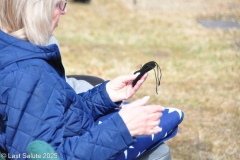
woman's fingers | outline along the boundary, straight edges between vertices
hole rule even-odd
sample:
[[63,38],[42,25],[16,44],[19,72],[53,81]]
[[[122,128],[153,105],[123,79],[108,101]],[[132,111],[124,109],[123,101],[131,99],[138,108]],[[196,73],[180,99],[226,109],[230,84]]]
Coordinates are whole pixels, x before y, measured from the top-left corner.
[[160,120],[161,115],[162,117],[162,112],[165,108],[160,105],[146,105],[150,97],[146,95],[146,97],[137,100],[131,103],[126,105],[121,109],[119,113],[126,125],[130,132],[131,136],[148,135],[155,134],[161,131],[161,128],[159,128]]
[[162,113],[160,112],[156,112],[154,113],[150,113],[148,116],[149,121],[153,121],[151,122],[155,121],[159,121],[160,122],[159,120],[162,115]]
[[113,102],[122,101],[120,100],[125,100],[132,97],[137,91],[141,86],[142,84],[145,80],[147,76],[147,74],[145,74],[137,83],[133,88],[132,85],[133,80],[137,78],[137,75],[123,75],[116,78],[112,80],[106,84],[106,89],[109,96]]
[[162,131],[162,130],[163,129],[158,126],[155,127],[151,129],[150,129],[148,134],[156,134]]
[[134,107],[145,106],[150,98],[149,96],[146,96],[141,99],[136,100],[131,103],[126,105],[126,106],[130,107]]
[[[163,112],[165,108],[163,106],[159,105],[146,105],[144,106],[143,106],[145,110],[145,112],[147,112],[150,116],[152,114],[153,115],[161,117],[162,113],[162,110]],[[158,114],[155,114],[156,113]]]

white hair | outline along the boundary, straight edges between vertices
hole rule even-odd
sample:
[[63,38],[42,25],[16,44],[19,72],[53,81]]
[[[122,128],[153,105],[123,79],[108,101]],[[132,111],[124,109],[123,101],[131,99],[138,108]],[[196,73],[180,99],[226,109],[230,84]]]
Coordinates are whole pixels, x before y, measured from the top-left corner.
[[59,0],[0,0],[0,29],[9,34],[17,38],[25,40],[38,45],[47,45],[49,40],[52,35],[51,26],[54,10]]

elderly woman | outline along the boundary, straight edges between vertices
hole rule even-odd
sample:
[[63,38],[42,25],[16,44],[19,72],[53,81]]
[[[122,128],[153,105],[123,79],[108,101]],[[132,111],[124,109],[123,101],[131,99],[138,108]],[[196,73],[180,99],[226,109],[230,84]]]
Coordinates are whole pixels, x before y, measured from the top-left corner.
[[[110,81],[107,81],[85,92],[77,94],[71,86],[66,82],[64,68],[62,64],[59,50],[56,44],[48,45],[49,41],[53,34],[54,30],[58,25],[60,16],[66,14],[66,7],[67,1],[63,0],[0,0],[0,114],[0,147],[3,152],[7,153],[7,158],[18,159],[28,159],[22,155],[26,154],[29,143],[35,140],[41,140],[50,144],[55,150],[61,159],[100,160],[129,158],[125,155],[128,148],[141,148],[141,153],[160,144],[165,139],[171,138],[167,135],[175,135],[177,131],[177,126],[182,120],[182,111],[177,112],[180,116],[176,122],[171,120],[165,123],[167,127],[162,129],[160,123],[160,117],[162,116],[164,109],[161,105],[146,105],[149,97],[145,97],[128,104],[123,108],[116,112],[116,108],[121,106],[122,101],[132,97],[142,84],[147,77],[146,73],[133,88],[131,84],[137,75],[128,75],[120,76]],[[139,156],[130,150],[127,155],[133,155],[131,159]],[[169,114],[173,112],[168,110]],[[101,124],[97,125],[100,120]]]

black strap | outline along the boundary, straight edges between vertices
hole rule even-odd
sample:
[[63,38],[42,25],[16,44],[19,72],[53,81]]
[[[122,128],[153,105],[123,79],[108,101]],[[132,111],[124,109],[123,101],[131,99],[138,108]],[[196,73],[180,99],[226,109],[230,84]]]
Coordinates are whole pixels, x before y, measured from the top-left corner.
[[[160,66],[154,61],[149,61],[151,62],[148,62],[142,66],[140,70],[134,72],[134,74],[138,72],[140,72],[139,76],[133,81],[133,87],[139,79],[147,72],[153,69],[154,69],[155,76],[156,80],[156,91],[157,95],[158,93],[157,87],[160,86],[161,82],[160,84],[162,76],[162,75]],[[156,66],[156,71],[155,69]]]

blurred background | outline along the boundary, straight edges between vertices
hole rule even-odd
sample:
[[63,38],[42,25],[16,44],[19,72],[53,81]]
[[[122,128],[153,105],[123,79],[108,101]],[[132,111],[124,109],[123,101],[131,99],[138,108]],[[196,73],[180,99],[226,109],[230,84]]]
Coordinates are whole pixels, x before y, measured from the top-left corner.
[[[67,7],[67,14],[61,17],[55,36],[59,41],[61,48],[62,60],[65,67],[66,74],[81,74],[98,76],[106,80],[114,78],[119,75],[130,74],[139,69],[141,65],[149,61],[156,61],[162,69],[162,77],[161,84],[156,95],[154,71],[150,71],[147,80],[137,93],[129,101],[148,95],[151,97],[149,103],[161,104],[166,107],[175,107],[185,112],[185,119],[179,127],[179,134],[167,143],[171,148],[173,160],[235,160],[240,159],[240,65],[240,30],[238,25],[240,21],[240,0],[234,0],[112,0],[87,0],[82,3],[73,0],[69,0]],[[203,25],[208,20],[219,22],[229,21],[233,24],[225,28],[217,23],[213,23],[208,28]]]

